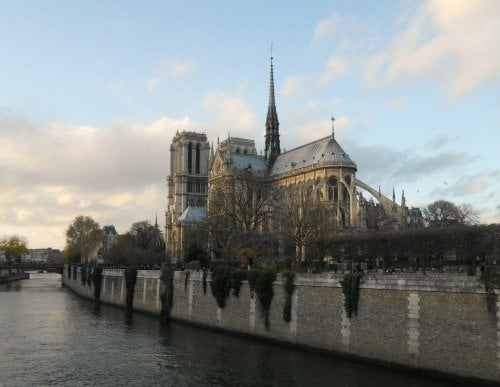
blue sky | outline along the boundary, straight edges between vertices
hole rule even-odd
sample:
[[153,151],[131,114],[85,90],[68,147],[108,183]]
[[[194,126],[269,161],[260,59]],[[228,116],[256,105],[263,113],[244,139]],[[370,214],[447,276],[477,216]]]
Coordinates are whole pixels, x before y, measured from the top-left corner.
[[484,222],[500,222],[500,164],[498,130],[500,119],[500,51],[497,47],[500,34],[500,1],[431,0],[423,1],[348,1],[316,1],[307,7],[303,1],[188,1],[184,2],[48,1],[0,1],[0,234],[18,233],[28,237],[31,247],[64,247],[64,230],[77,214],[92,215],[100,224],[115,223],[119,232],[125,232],[134,221],[153,218],[158,211],[161,226],[166,205],[165,177],[168,173],[168,148],[176,129],[204,131],[213,142],[229,135],[256,139],[257,149],[262,149],[268,90],[270,46],[273,42],[277,104],[283,148],[289,149],[330,133],[330,115],[336,115],[336,138],[358,165],[358,178],[390,195],[394,186],[399,199],[404,188],[408,205],[424,206],[439,198],[473,205]]

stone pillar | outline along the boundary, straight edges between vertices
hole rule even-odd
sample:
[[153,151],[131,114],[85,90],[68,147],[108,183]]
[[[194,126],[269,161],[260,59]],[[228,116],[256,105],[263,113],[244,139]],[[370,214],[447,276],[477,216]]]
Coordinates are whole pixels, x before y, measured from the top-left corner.
[[417,292],[410,292],[407,299],[408,301],[408,328],[407,351],[409,355],[410,359],[416,359],[419,354],[419,347],[420,315],[419,296]]

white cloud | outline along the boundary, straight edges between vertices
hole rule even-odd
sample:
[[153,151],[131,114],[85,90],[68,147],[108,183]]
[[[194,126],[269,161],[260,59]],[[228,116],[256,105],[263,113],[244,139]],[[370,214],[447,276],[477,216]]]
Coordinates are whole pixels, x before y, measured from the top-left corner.
[[319,86],[324,86],[328,84],[335,79],[340,78],[347,74],[349,68],[346,60],[343,56],[333,55],[328,58],[326,62],[324,71],[319,82]]
[[291,98],[298,94],[306,82],[307,78],[303,76],[290,76],[285,79],[281,88],[281,95],[285,98]]
[[162,223],[165,206],[165,177],[169,171],[169,147],[171,139],[177,130],[202,130],[199,124],[186,117],[176,119],[165,116],[149,123],[132,125],[121,122],[110,128],[70,125],[57,122],[48,123],[27,121],[18,116],[0,110],[0,199],[0,229],[2,234],[18,233],[28,237],[31,247],[64,247],[64,231],[76,215],[91,215],[101,224],[107,223],[107,218],[122,232],[126,232],[133,222],[153,217],[158,209],[159,219]]
[[228,95],[224,93],[215,91],[205,94],[203,101],[203,106],[206,110],[215,112],[217,116],[214,125],[215,129],[219,135],[225,135],[229,133],[233,136],[240,136],[244,135],[250,137],[255,134],[255,131],[258,126],[256,116],[247,103],[240,96]]
[[404,30],[384,49],[368,58],[364,71],[364,79],[368,87],[376,87],[401,80],[413,80],[429,76],[437,76],[444,80],[448,92],[454,97],[459,96],[490,79],[498,78],[500,66],[500,50],[495,49],[500,31],[500,2],[496,0],[471,0],[467,1],[443,0],[429,0],[411,14]]
[[406,98],[402,96],[395,96],[397,97],[390,98],[390,99],[386,101],[386,106],[390,109],[396,109],[402,106],[406,102]]
[[159,87],[162,82],[161,79],[157,78],[150,78],[147,82],[147,89],[150,93],[151,92],[155,90]]
[[338,29],[339,25],[341,19],[339,15],[334,13],[329,16],[319,21],[314,30],[313,43],[316,44],[322,41],[326,41],[332,38],[334,34]]

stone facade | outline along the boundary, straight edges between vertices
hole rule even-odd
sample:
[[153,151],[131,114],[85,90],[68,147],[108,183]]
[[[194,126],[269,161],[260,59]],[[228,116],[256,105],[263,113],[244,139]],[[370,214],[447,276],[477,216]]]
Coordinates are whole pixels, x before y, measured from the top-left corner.
[[[171,255],[174,264],[178,259],[182,259],[185,229],[198,220],[199,216],[195,219],[188,218],[188,212],[200,213],[193,208],[205,208],[207,199],[207,195],[210,147],[205,134],[184,131],[180,133],[178,131],[172,141],[170,149],[170,174],[167,179],[168,189],[165,236],[166,251]],[[184,221],[187,217],[190,221]]]
[[[483,289],[474,277],[431,274],[427,275],[371,275],[363,278],[357,315],[347,319],[344,309],[341,282],[343,276],[334,274],[310,275],[303,274],[296,276],[294,292],[292,296],[292,320],[288,323],[283,320],[284,293],[282,280],[279,276],[274,285],[274,296],[269,313],[270,329],[266,330],[258,301],[251,293],[248,283],[244,282],[238,297],[229,295],[225,309],[220,309],[210,291],[210,274],[207,278],[207,292],[203,291],[203,272],[178,272],[174,274],[174,293],[171,317],[176,320],[307,348],[404,368],[475,380],[500,382],[500,357],[497,353],[497,344],[500,340],[499,320],[500,316],[500,302],[496,303],[499,311],[496,316],[488,312]],[[139,271],[135,290],[134,309],[159,315],[161,308],[159,271]],[[105,270],[101,298],[103,302],[125,306],[125,294],[122,270]],[[79,277],[68,279],[65,268],[64,283],[79,294],[92,299],[94,290],[81,286]]]

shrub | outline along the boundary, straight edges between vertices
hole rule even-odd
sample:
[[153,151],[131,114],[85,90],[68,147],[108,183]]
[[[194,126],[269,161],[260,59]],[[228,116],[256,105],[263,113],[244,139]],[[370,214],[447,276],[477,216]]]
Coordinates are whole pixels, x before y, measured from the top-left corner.
[[92,278],[92,282],[94,285],[94,295],[95,301],[99,302],[100,300],[100,296],[102,277],[102,272],[103,268],[101,266],[97,266],[93,268]]
[[239,269],[231,272],[230,277],[231,288],[233,289],[233,296],[237,297],[239,296],[240,288],[241,290],[242,281],[246,279],[246,275],[248,271]]
[[69,263],[68,265],[67,274],[67,278],[70,279],[71,277],[71,269],[72,267]]
[[77,276],[77,266],[74,266],[73,269],[73,280],[76,280]]
[[276,278],[276,273],[274,270],[266,269],[259,269],[255,270],[252,270],[247,273],[247,278],[248,278],[251,290],[255,292],[259,301],[263,315],[264,315],[266,329],[269,330],[270,325],[269,318],[269,311],[272,300],[274,296],[273,283]]
[[80,270],[81,276],[81,283],[84,287],[86,284],[86,279],[87,281],[86,272],[86,267],[84,266],[82,266]]
[[360,272],[355,273],[346,273],[344,277],[343,281],[340,282],[342,286],[344,297],[344,308],[346,312],[347,317],[351,318],[353,314],[357,316],[357,310],[359,298],[359,288],[361,277],[364,275]]
[[88,287],[90,287],[92,282],[92,268],[89,267],[88,271],[87,272],[86,279]]
[[231,288],[231,283],[230,278],[231,270],[229,266],[222,265],[215,267],[212,273],[211,290],[212,293],[215,298],[219,308],[225,308],[226,300],[230,292]]
[[135,286],[137,278],[137,274],[138,268],[134,265],[130,265],[125,269],[124,273],[126,289],[126,305],[128,309],[132,309],[133,303],[134,294]]

